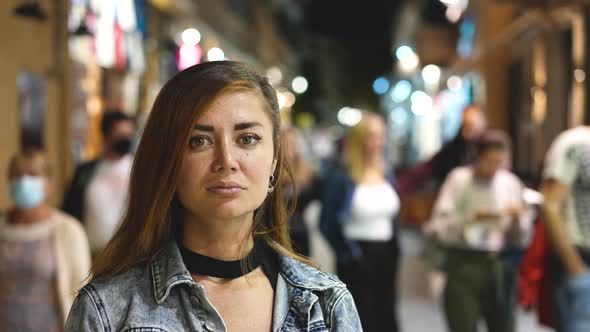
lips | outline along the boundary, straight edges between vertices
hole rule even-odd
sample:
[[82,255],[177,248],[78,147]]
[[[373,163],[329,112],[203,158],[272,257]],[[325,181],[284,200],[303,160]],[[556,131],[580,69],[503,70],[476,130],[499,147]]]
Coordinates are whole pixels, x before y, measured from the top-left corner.
[[225,196],[230,196],[238,194],[244,190],[245,190],[245,188],[237,183],[233,182],[218,182],[206,187],[207,191],[220,195]]

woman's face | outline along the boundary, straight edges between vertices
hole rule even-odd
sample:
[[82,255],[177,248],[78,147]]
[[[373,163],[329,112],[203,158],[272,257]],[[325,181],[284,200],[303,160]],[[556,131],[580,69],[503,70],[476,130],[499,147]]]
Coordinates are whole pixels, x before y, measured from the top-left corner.
[[268,194],[269,180],[275,169],[272,122],[266,110],[265,102],[261,96],[253,92],[230,92],[219,97],[195,120],[190,138],[186,145],[185,155],[177,185],[177,195],[183,207],[199,220],[210,220],[240,218],[250,214],[262,204]]
[[364,139],[363,146],[365,157],[371,159],[383,155],[384,151],[385,141],[385,128],[384,124],[382,120],[376,117],[371,116],[365,120],[366,131],[366,135]]
[[46,161],[40,158],[29,158],[18,163],[9,168],[8,177],[9,183],[20,179],[26,176],[40,178],[43,184],[43,197],[48,197],[52,193],[51,182],[49,176],[45,170],[45,165]]
[[10,194],[14,202],[19,208],[24,209],[34,208],[42,204],[51,193],[51,188],[49,179],[44,166],[45,162],[41,157],[35,158],[22,159],[13,163],[9,168],[8,177],[10,184]]

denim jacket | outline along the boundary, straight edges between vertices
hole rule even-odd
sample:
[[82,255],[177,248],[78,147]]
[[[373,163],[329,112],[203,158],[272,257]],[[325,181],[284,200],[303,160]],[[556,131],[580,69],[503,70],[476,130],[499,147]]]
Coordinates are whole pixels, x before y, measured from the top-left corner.
[[[359,245],[354,241],[345,237],[343,233],[343,225],[350,217],[353,199],[356,188],[356,184],[344,169],[336,168],[327,176],[321,192],[321,201],[322,207],[320,217],[320,230],[334,251],[337,259],[339,263],[346,263],[360,259],[363,254]],[[399,223],[396,216],[392,221],[393,233],[392,243],[398,248],[398,233]],[[386,180],[393,186],[394,180],[393,176],[386,176]]]
[[[66,325],[65,331],[99,331],[103,332],[120,331],[180,332],[185,331],[227,331],[223,319],[207,297],[204,288],[193,280],[182,260],[179,250],[175,242],[170,242],[151,264],[136,267],[107,280],[96,279],[81,289],[71,309]],[[275,293],[272,332],[287,331],[346,331],[355,332],[362,331],[358,314],[351,295],[344,284],[335,277],[281,254],[279,274]]]

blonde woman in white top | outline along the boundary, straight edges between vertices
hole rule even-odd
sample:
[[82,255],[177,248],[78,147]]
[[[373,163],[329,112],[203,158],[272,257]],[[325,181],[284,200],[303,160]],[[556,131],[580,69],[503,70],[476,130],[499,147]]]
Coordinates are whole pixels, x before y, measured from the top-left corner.
[[388,331],[395,332],[399,330],[396,314],[397,290],[396,281],[400,255],[399,250],[397,217],[400,206],[400,200],[393,186],[392,179],[386,176],[384,167],[385,124],[377,114],[365,112],[360,122],[349,131],[345,143],[345,170],[331,172],[323,186],[320,228],[336,254],[338,276],[346,283],[354,299],[365,332],[378,331]]

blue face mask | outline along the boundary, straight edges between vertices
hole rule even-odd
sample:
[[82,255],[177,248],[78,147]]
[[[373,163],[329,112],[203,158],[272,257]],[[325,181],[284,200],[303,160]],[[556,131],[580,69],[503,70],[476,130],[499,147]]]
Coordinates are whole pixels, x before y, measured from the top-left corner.
[[44,182],[42,177],[36,176],[30,176],[26,175],[15,179],[10,183],[10,194],[16,206],[22,209],[28,209],[36,207],[42,203],[45,197],[44,188]]

